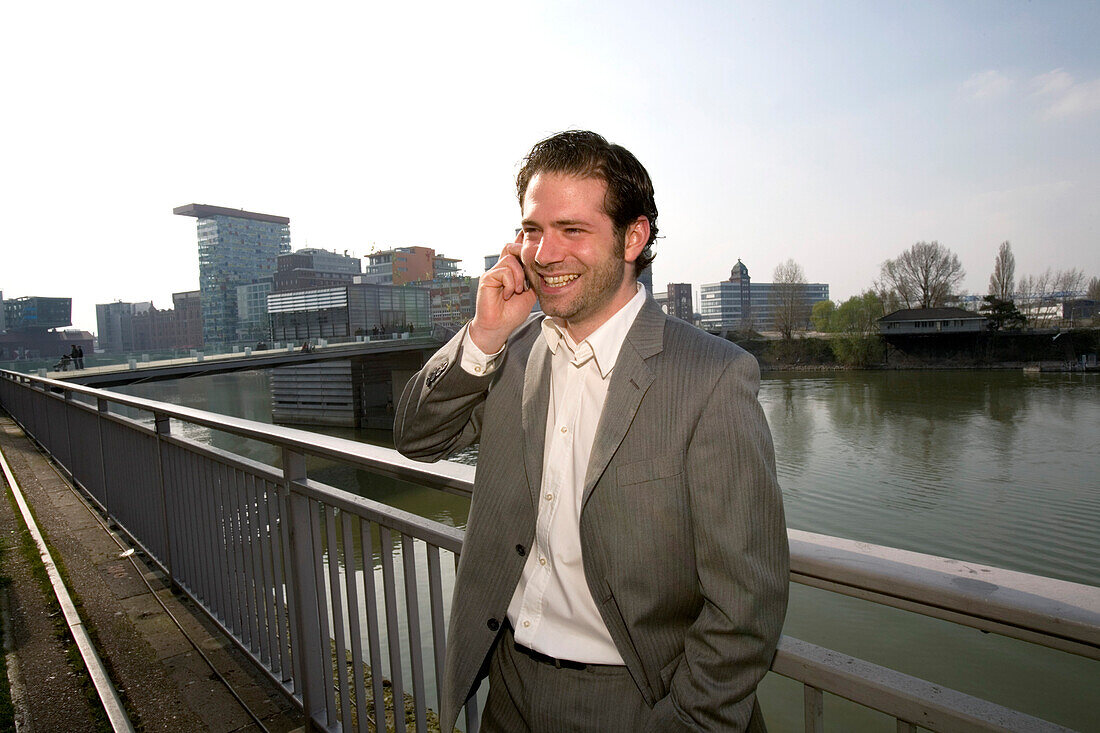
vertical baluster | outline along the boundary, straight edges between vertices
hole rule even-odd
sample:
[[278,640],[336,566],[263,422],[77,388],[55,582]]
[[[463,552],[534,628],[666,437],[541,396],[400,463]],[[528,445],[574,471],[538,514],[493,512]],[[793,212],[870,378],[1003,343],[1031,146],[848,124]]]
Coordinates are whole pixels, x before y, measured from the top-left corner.
[[295,584],[292,572],[293,559],[291,554],[289,498],[283,486],[278,486],[275,495],[270,497],[276,514],[274,529],[277,542],[273,547],[274,570],[276,581],[276,610],[280,620],[279,630],[281,640],[280,653],[283,658],[283,682],[294,680],[295,695],[302,697],[301,669],[296,655],[298,651],[296,638],[298,623],[294,603],[296,596]]
[[246,550],[249,560],[249,571],[250,581],[248,588],[253,610],[253,648],[262,662],[270,667],[270,649],[267,643],[267,628],[270,623],[267,614],[267,606],[264,595],[263,567],[261,557],[262,540],[259,519],[259,504],[256,489],[256,476],[248,472],[244,477],[243,492],[244,496],[247,537]]
[[415,545],[412,537],[402,533],[401,537],[406,611],[413,690],[416,727],[417,733],[423,733],[426,729],[425,696],[425,688],[419,613],[419,605]]
[[106,431],[107,415],[109,408],[108,402],[103,397],[97,397],[97,430],[99,441],[100,464],[104,507],[108,518],[112,518],[112,511],[107,472],[108,462],[106,456]]
[[[345,645],[344,608],[344,595],[340,577],[340,554],[337,548],[338,542],[335,516],[338,510],[330,507],[324,514],[326,529],[325,535],[328,564],[329,590],[332,613],[332,635],[335,648],[335,666],[341,716],[344,731],[351,729],[351,711],[347,671],[347,650]],[[348,617],[354,611],[349,606]]]
[[252,542],[249,533],[249,504],[245,489],[245,473],[239,469],[233,471],[233,512],[237,518],[237,547],[239,580],[237,586],[241,609],[241,628],[244,645],[256,652],[256,615],[252,600]]
[[368,634],[369,654],[372,682],[372,696],[376,726],[376,730],[384,730],[386,726],[383,683],[383,670],[380,643],[380,627],[377,600],[377,591],[373,564],[374,524],[362,519],[360,523],[362,551],[362,561],[364,584],[364,596]]
[[334,695],[332,634],[330,628],[328,595],[324,569],[324,555],[325,545],[321,527],[320,514],[327,514],[330,509],[310,499],[310,514],[312,545],[313,576],[317,601],[317,612],[320,624],[319,633],[322,652],[322,662],[323,684],[325,695],[325,708],[327,724],[330,728],[337,723],[337,710]]
[[267,481],[258,478],[256,487],[259,512],[259,543],[262,568],[264,603],[266,607],[267,627],[267,637],[272,673],[282,674],[284,663],[280,642],[284,636],[279,601],[282,591],[282,582],[275,570],[273,556],[278,547],[279,535],[269,508],[271,496]]
[[393,558],[393,545],[391,532],[386,526],[380,526],[381,553],[388,645],[389,652],[391,688],[393,696],[395,730],[402,733],[406,730],[404,715],[404,691],[402,677],[400,638],[397,616],[396,585]]
[[446,635],[439,547],[431,544],[427,544],[427,552],[430,610],[433,644],[433,655],[436,684],[436,710],[440,711],[442,707],[442,684],[445,659],[445,651]]
[[211,526],[213,522],[210,509],[213,480],[210,470],[210,458],[199,457],[195,467],[195,511],[198,517],[198,533],[195,539],[198,543],[202,570],[200,581],[202,592],[208,611],[217,619],[218,615],[217,582],[212,550],[213,542]]
[[230,622],[230,616],[225,571],[224,533],[222,527],[221,487],[222,486],[221,465],[211,459],[208,463],[208,474],[210,478],[207,505],[209,537],[209,552],[213,561],[213,582],[217,608],[217,616],[228,629]]
[[[349,631],[349,642],[352,659],[352,686],[357,714],[358,730],[362,733],[367,733],[368,712],[365,697],[365,686],[362,649],[362,637],[359,613],[358,586],[356,568],[360,566],[355,562],[353,522],[352,515],[346,512],[341,512],[341,533],[343,545],[345,588],[347,600]],[[369,548],[363,548],[363,554],[369,553]],[[356,518],[356,522],[364,521]]]
[[242,617],[240,605],[238,566],[238,546],[236,540],[236,518],[233,509],[233,483],[235,470],[219,462],[218,471],[220,482],[219,501],[220,505],[219,516],[219,524],[227,605],[227,626],[238,639],[242,638]]
[[317,585],[320,580],[315,561],[315,544],[313,534],[315,513],[309,499],[295,490],[294,483],[305,479],[305,455],[283,448],[284,488],[288,513],[289,554],[287,568],[293,594],[287,608],[294,616],[295,623],[291,637],[293,646],[292,655],[296,672],[294,689],[301,691],[302,701],[307,718],[326,727],[316,716],[326,713],[326,696],[331,692],[331,684],[326,691],[326,676],[325,667],[329,662],[327,634],[322,648],[320,598]]
[[172,552],[172,541],[169,523],[167,477],[169,473],[166,469],[165,440],[170,434],[170,417],[159,413],[154,413],[154,425],[156,440],[157,481],[161,503],[162,538],[164,555],[162,561],[167,571],[170,584],[175,585]]
[[823,714],[823,694],[821,690],[804,684],[804,721],[806,733],[824,733]]

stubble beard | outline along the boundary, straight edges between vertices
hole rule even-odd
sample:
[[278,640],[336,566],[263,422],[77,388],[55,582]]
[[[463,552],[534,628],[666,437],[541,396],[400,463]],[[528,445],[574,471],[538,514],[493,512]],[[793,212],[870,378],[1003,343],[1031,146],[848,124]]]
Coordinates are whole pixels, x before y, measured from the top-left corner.
[[579,275],[583,285],[582,289],[568,298],[558,298],[552,293],[547,293],[541,278],[529,268],[528,278],[533,284],[540,306],[545,314],[570,322],[576,320],[582,320],[598,312],[614,298],[622,283],[626,265],[621,252],[616,252],[616,256],[603,261],[595,268],[585,270]]

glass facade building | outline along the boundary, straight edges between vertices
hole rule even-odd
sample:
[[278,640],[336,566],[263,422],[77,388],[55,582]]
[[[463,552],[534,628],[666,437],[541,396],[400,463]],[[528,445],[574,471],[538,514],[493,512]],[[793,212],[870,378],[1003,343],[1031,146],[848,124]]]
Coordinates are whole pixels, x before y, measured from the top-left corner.
[[296,343],[316,338],[337,339],[365,335],[411,331],[429,332],[431,325],[431,296],[428,288],[415,286],[398,286],[367,283],[362,283],[342,287],[269,294],[267,300],[273,341]]
[[174,214],[197,217],[197,224],[204,345],[221,344],[237,341],[238,336],[238,287],[273,277],[277,269],[277,257],[290,251],[289,218],[207,205],[191,204],[175,208]]

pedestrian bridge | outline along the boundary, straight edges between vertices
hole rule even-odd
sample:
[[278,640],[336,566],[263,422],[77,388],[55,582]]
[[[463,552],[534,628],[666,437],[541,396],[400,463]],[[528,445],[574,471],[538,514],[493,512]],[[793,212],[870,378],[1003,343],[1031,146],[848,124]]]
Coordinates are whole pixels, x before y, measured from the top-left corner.
[[247,348],[236,352],[207,355],[197,351],[188,357],[155,361],[131,359],[125,364],[93,367],[75,371],[52,372],[42,375],[61,381],[96,387],[108,387],[140,382],[154,381],[220,373],[310,364],[416,351],[430,355],[443,344],[438,335],[426,334],[398,334],[393,337],[361,337],[351,342],[331,343],[321,342],[305,352],[300,345],[291,344],[265,349]]
[[[283,689],[321,730],[368,730],[386,719],[384,686],[406,704],[406,719],[399,715],[381,727],[425,731],[439,700],[433,682],[442,676],[450,588],[464,532],[319,482],[306,469],[319,461],[465,496],[471,492],[474,468],[452,463],[421,465],[385,448],[108,392],[68,382],[0,371],[0,404],[88,496]],[[789,530],[792,582],[920,614],[1100,661],[1100,588],[801,531]],[[824,731],[826,694],[838,696],[894,717],[898,731],[1059,731],[1067,728],[912,676],[784,635],[771,670],[801,685],[805,731]],[[279,459],[269,466],[186,438],[185,426],[200,426],[261,442],[278,451]],[[466,702],[465,730],[478,730],[478,699],[475,694]]]

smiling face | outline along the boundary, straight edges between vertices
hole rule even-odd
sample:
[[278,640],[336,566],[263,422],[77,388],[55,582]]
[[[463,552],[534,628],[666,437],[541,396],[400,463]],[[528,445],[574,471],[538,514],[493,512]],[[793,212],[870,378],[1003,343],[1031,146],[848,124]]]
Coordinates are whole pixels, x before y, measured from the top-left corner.
[[633,263],[648,239],[648,221],[643,217],[628,226],[620,237],[616,234],[613,222],[604,209],[606,185],[601,179],[541,172],[530,180],[524,198],[522,263],[544,312],[563,321],[575,341],[582,341],[629,301],[636,291]]

